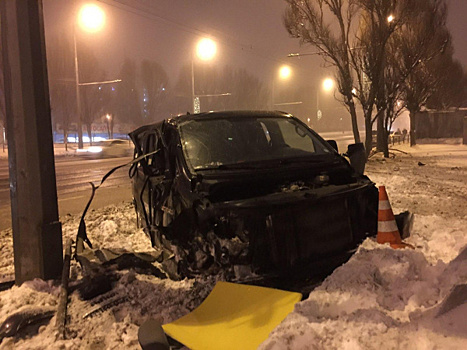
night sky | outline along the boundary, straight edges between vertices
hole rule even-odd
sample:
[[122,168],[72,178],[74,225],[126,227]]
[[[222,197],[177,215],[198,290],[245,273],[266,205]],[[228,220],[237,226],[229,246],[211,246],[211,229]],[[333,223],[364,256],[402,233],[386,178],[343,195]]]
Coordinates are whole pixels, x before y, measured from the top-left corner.
[[[319,66],[321,61],[317,58],[309,56],[300,60],[286,57],[288,53],[300,51],[298,41],[289,37],[282,24],[282,16],[286,3],[281,0],[238,0],[234,1],[216,0],[124,0],[115,1],[106,0],[96,2],[106,11],[107,19],[105,27],[101,32],[95,34],[79,33],[79,39],[92,47],[107,70],[116,74],[124,58],[128,57],[136,60],[151,59],[160,63],[169,74],[171,81],[175,83],[181,66],[190,62],[194,46],[201,37],[210,36],[218,42],[218,54],[211,63],[219,66],[230,65],[245,68],[253,74],[266,80],[270,80],[281,64],[287,63],[304,69],[297,71],[297,77],[308,75],[307,79],[312,79],[316,74],[315,65]],[[46,38],[50,39],[57,34],[69,36],[71,41],[70,21],[73,17],[71,1],[53,0],[44,0]],[[312,50],[303,47],[302,52]]]
[[455,57],[461,62],[465,69],[467,69],[467,0],[449,0],[448,26],[451,31],[453,37],[455,52]]
[[[315,85],[320,79],[333,74],[324,67],[321,59],[316,56],[308,56],[301,58],[288,58],[287,54],[294,52],[313,52],[313,47],[299,47],[298,40],[290,38],[282,23],[282,17],[286,3],[282,0],[102,0],[96,2],[106,13],[106,24],[104,29],[97,34],[78,33],[79,43],[85,41],[93,50],[108,74],[109,79],[115,78],[125,57],[136,60],[149,59],[159,62],[168,73],[171,84],[176,83],[181,66],[190,62],[195,43],[203,36],[210,36],[218,42],[218,54],[210,64],[221,68],[225,65],[245,68],[251,73],[262,79],[266,84],[270,83],[281,64],[290,64],[294,70],[294,80],[299,84]],[[58,35],[72,37],[70,29],[73,18],[73,0],[43,0],[47,41]],[[467,0],[449,0],[450,4],[448,25],[453,35],[456,56],[465,68],[467,64]]]

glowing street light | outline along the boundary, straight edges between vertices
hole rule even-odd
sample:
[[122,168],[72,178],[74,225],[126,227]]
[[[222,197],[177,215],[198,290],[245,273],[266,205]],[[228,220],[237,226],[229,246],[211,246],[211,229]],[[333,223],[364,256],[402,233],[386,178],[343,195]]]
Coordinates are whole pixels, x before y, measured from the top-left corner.
[[81,28],[89,32],[96,32],[102,28],[105,22],[105,14],[97,5],[91,4],[86,4],[78,12],[77,20],[73,27],[74,60],[75,71],[76,91],[77,110],[78,120],[78,149],[82,149],[83,147],[82,121],[81,108],[80,91],[79,86],[81,85],[79,82],[79,69],[77,49],[76,30],[76,24],[79,24]]
[[323,89],[328,92],[332,90],[334,87],[334,81],[330,78],[328,78],[323,81]]
[[[325,92],[329,92],[333,90],[334,88],[334,80],[330,78],[325,78],[322,83],[322,87]],[[323,115],[321,109],[320,111],[319,94],[320,92],[318,88],[316,91],[316,95],[317,115],[317,119],[319,120],[321,119]]]
[[103,28],[105,21],[105,14],[100,7],[94,4],[87,4],[82,7],[79,12],[78,16],[78,20],[81,27],[85,30],[89,32],[96,32]]
[[283,65],[279,70],[279,76],[282,80],[286,80],[291,77],[292,72],[291,68],[289,66],[285,65]]
[[389,15],[387,19],[388,23],[390,23],[394,21],[395,17],[393,15]]
[[[293,73],[291,67],[287,65],[283,65],[277,70],[277,75],[280,80],[285,81],[290,79]],[[290,105],[299,104],[303,103],[301,101],[295,102],[293,102],[275,103],[275,91],[276,87],[275,86],[276,80],[273,76],[272,83],[272,107],[274,110],[275,106]]]
[[196,51],[197,53],[197,57],[203,61],[210,60],[216,55],[217,50],[217,46],[215,42],[211,39],[207,38],[203,38],[198,42]]

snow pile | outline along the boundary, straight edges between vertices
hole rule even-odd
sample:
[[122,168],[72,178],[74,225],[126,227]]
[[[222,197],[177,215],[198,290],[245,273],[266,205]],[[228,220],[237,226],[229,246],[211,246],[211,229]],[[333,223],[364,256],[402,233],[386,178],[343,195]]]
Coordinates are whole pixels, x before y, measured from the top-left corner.
[[[467,207],[464,202],[467,197],[467,147],[459,145],[447,145],[443,152],[429,145],[418,145],[410,155],[395,151],[396,158],[384,160],[377,156],[372,158],[366,168],[370,178],[379,185],[385,185],[395,213],[408,210],[414,213],[414,224],[408,241],[415,249],[393,250],[370,239],[366,240],[348,262],[337,269],[303,301],[297,304],[294,311],[274,330],[260,348],[270,350],[281,349],[467,349]],[[164,323],[171,322],[196,308],[215,285],[215,279],[173,281],[158,278],[135,269],[123,269],[112,274],[113,290],[88,301],[81,300],[76,291],[71,294],[69,305],[68,340],[56,340],[55,319],[26,331],[16,337],[2,339],[0,349],[139,349],[137,338],[138,327],[149,317]],[[136,226],[135,213],[130,203],[88,212],[87,220],[88,235],[96,248],[117,249],[144,252],[151,250],[149,239]],[[35,280],[0,293],[0,322],[14,312],[34,308],[55,309],[58,301],[58,286],[50,282]],[[11,230],[0,232],[0,280],[4,281],[13,276],[13,256]],[[78,215],[61,218],[65,240],[76,235],[79,219]],[[104,305],[105,300],[119,300],[111,309],[92,312],[97,307]],[[70,279],[76,282],[82,270],[73,262]],[[401,151],[410,151],[402,146]]]
[[450,307],[443,310],[443,305],[449,298],[454,287],[467,282],[467,246],[463,253],[463,257],[448,264],[439,261],[436,265],[430,265],[421,252],[417,250],[395,250],[378,247],[372,242],[366,242],[349,262],[338,269],[310,294],[308,299],[296,305],[295,311],[274,331],[269,339],[262,345],[262,349],[392,349],[396,348],[425,349],[444,348],[457,349],[464,348],[467,344],[467,296],[451,301]]
[[431,146],[416,146],[413,153],[407,155],[398,153],[395,159],[372,158],[368,166],[368,173],[377,184],[386,186],[395,212],[410,210],[416,214],[411,235],[406,241],[417,249],[394,250],[368,239],[361,245],[357,253],[344,265],[337,269],[301,303],[297,304],[295,310],[274,330],[269,339],[262,344],[261,349],[407,349],[458,349],[467,347],[467,209],[465,204],[467,196],[467,146],[443,146],[444,152]]

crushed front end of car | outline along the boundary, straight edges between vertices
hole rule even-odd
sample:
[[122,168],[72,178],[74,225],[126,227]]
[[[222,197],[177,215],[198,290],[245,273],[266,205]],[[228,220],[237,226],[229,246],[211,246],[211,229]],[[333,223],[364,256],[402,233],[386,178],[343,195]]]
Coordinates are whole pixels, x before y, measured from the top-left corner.
[[365,238],[376,234],[377,222],[378,190],[367,177],[356,172],[345,159],[317,134],[291,115],[279,112],[237,111],[233,112],[216,112],[182,116],[139,128],[129,134],[135,146],[135,158],[156,151],[134,165],[130,172],[135,206],[138,220],[151,240],[153,247],[161,252],[164,269],[173,278],[223,271],[228,280],[246,279],[252,276],[270,275],[307,276],[317,267],[335,267],[347,259]]

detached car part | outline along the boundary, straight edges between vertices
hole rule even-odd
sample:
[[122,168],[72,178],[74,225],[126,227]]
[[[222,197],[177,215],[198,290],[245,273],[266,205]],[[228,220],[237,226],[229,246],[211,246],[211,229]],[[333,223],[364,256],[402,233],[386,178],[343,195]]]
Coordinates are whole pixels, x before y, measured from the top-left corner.
[[[367,236],[376,235],[377,221],[378,189],[364,174],[360,163],[357,171],[327,142],[298,119],[287,113],[263,111],[231,111],[179,116],[162,122],[141,127],[129,134],[135,146],[135,158],[142,158],[131,167],[132,188],[138,223],[143,226],[153,246],[163,254],[165,266],[172,276],[182,277],[202,273],[216,273],[222,269],[227,275],[227,279],[241,279],[256,274],[293,274],[298,276],[307,274],[318,265],[330,266],[344,262]],[[151,152],[156,152],[149,157],[140,157]]]

